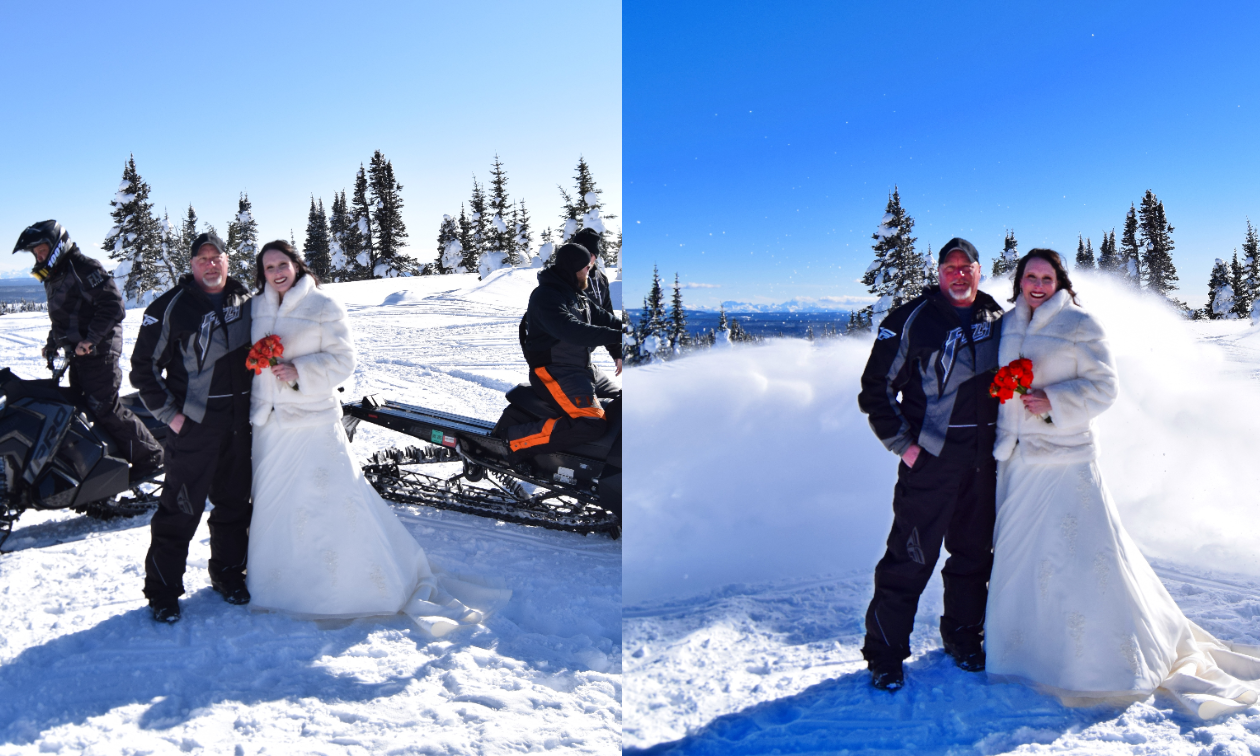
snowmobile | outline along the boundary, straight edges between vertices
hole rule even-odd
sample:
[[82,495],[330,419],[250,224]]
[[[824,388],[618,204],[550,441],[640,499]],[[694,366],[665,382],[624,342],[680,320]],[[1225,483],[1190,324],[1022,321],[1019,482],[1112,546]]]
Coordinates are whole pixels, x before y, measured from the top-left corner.
[[[65,354],[48,358],[52,379],[22,379],[6,368],[0,371],[0,548],[11,533],[15,521],[26,510],[72,509],[99,520],[140,515],[155,507],[162,486],[153,479],[162,473],[160,468],[141,481],[130,481],[130,467],[113,439],[97,423],[81,395],[59,384],[73,357],[68,347]],[[158,441],[165,437],[166,426],[148,413],[134,393],[120,400],[139,416]]]
[[[510,425],[559,416],[559,410],[535,395],[528,384],[520,384],[506,393],[508,404],[497,423],[369,396],[360,401],[343,403],[343,424],[351,438],[361,421],[378,425],[418,438],[422,445],[376,452],[364,467],[364,475],[384,498],[399,502],[423,504],[513,522],[581,533],[606,533],[616,539],[620,534],[621,496],[621,424],[620,399],[604,400],[609,427],[600,439],[560,452],[545,453],[528,459],[516,459],[501,433]],[[443,462],[462,462],[462,470],[452,477],[442,478],[422,473],[416,467]]]

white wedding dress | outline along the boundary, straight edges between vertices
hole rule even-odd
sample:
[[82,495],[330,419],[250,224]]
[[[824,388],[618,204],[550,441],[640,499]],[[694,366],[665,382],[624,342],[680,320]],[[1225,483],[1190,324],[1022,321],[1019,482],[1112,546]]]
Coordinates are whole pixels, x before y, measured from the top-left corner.
[[277,333],[285,350],[281,361],[293,364],[299,373],[295,388],[281,382],[267,369],[253,379],[251,406],[254,508],[249,539],[247,581],[252,607],[312,619],[407,614],[432,635],[439,636],[461,625],[476,624],[507,601],[511,594],[497,581],[446,571],[433,564],[390,507],[363,477],[340,421],[341,411],[333,389],[353,371],[353,350],[344,308],[304,276],[287,292],[282,304],[270,286],[252,300],[253,340]]
[[1020,297],[1003,319],[999,362],[1004,365],[1021,356],[1033,360],[1034,388],[1043,388],[1051,401],[1051,424],[1029,414],[1017,397],[1001,407],[995,456],[999,459],[994,554],[985,628],[986,665],[991,681],[1029,683],[1071,705],[1141,700],[1161,688],[1202,719],[1244,709],[1260,700],[1260,649],[1217,640],[1186,618],[1123,527],[1098,468],[1093,418],[1113,403],[1117,389],[1116,373],[1100,325],[1062,290],[1032,312]]

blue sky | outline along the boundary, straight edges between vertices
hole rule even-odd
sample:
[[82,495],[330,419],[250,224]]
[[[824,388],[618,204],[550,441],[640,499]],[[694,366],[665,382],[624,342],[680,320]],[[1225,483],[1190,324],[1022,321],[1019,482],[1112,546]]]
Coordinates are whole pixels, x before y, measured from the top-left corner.
[[1212,261],[1241,245],[1248,217],[1260,224],[1260,6],[1243,3],[835,3],[831,2],[680,4],[647,0],[626,5],[624,99],[626,304],[641,304],[655,263],[666,280],[708,286],[684,291],[685,302],[712,307],[723,300],[779,302],[795,297],[853,296],[867,293],[856,281],[872,259],[871,237],[896,184],[922,249],[960,235],[977,244],[987,270],[1008,229],[1014,229],[1022,251],[1047,245],[1074,258],[1078,233],[1091,237],[1096,249],[1104,230],[1122,230],[1125,213],[1149,188],[1163,201],[1172,226],[1182,299],[1201,306]]
[[59,218],[86,252],[110,229],[109,206],[129,155],[134,153],[140,175],[150,184],[156,209],[177,216],[191,203],[200,217],[225,232],[241,191],[248,191],[263,240],[295,234],[302,243],[312,192],[330,207],[334,190],[352,192],[355,172],[378,148],[392,161],[402,192],[412,254],[427,262],[434,257],[442,213],[456,214],[471,192],[473,174],[486,184],[496,151],[506,167],[511,199],[524,198],[536,233],[558,223],[561,201],[557,185],[570,186],[579,155],[587,158],[611,214],[621,210],[621,8],[619,2],[424,2],[6,3],[0,6],[5,42],[0,48],[0,239],[0,274],[30,269],[30,257],[6,254],[24,226],[49,217]]

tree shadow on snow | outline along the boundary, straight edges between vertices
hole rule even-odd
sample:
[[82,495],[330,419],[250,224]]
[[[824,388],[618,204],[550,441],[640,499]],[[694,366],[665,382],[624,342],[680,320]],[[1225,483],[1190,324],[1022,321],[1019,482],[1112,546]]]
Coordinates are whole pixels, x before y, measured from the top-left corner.
[[[1117,718],[1123,710],[1115,707],[1065,708],[1056,699],[1015,684],[989,684],[983,674],[963,672],[940,650],[925,654],[906,666],[906,687],[892,694],[871,688],[869,674],[865,669],[811,686],[800,693],[717,718],[685,738],[641,749],[627,748],[623,753],[644,756],[722,754],[879,752],[889,754],[946,754],[1007,752],[1025,744],[1053,742],[1065,733]],[[1187,719],[1180,723],[1183,731],[1196,725]]]
[[[396,674],[370,684],[317,663],[323,656],[336,656],[368,639],[370,634],[381,629],[411,630],[418,648],[432,640],[417,631],[406,616],[362,619],[348,622],[312,622],[269,613],[250,613],[247,607],[230,606],[208,587],[182,598],[183,620],[173,625],[157,625],[146,606],[113,617],[84,630],[60,636],[40,646],[29,648],[0,667],[0,744],[30,743],[51,727],[66,723],[83,724],[86,720],[129,705],[147,705],[137,724],[145,729],[166,729],[190,720],[198,709],[226,701],[248,704],[313,697],[328,703],[369,701],[398,694],[415,678],[411,672]],[[444,639],[444,655],[468,644],[473,634],[456,632]]]

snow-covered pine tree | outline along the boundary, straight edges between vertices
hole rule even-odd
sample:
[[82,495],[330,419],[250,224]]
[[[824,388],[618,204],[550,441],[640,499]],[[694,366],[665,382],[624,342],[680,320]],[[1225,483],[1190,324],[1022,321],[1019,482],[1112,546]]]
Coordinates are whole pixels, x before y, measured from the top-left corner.
[[1001,253],[994,259],[992,271],[993,278],[1005,277],[1009,279],[1013,276],[1018,264],[1018,244],[1013,230],[1007,230],[1004,240],[1004,247]]
[[617,215],[603,215],[603,207],[600,197],[602,190],[597,187],[590,170],[583,157],[580,157],[575,176],[575,193],[571,195],[564,187],[559,187],[563,201],[561,221],[560,243],[565,242],[581,228],[590,228],[600,233],[601,247],[600,257],[605,268],[618,267],[619,244],[612,244],[611,236],[604,221],[615,220]]
[[521,262],[516,250],[516,235],[512,222],[510,210],[512,206],[506,189],[507,177],[502,163],[496,152],[491,174],[489,205],[488,211],[491,215],[488,242],[484,263],[488,263],[487,272],[502,267],[517,267]]
[[459,235],[458,239],[461,246],[462,256],[460,265],[466,273],[479,269],[480,259],[476,237],[476,222],[467,215],[463,204],[461,202],[460,214],[458,222]]
[[318,279],[328,281],[331,265],[331,248],[327,218],[321,197],[317,203],[312,194],[303,252],[307,264]]
[[258,251],[257,236],[257,225],[252,216],[252,207],[247,194],[243,192],[238,201],[238,213],[229,225],[229,275],[248,286],[254,277],[255,257]]
[[690,338],[687,332],[687,320],[681,293],[681,287],[678,274],[676,273],[671,304],[669,330],[669,339],[672,346],[674,355],[679,355],[690,346]]
[[1121,260],[1117,253],[1116,247],[1115,232],[1113,227],[1110,233],[1105,232],[1101,241],[1099,251],[1099,255],[1097,263],[1099,271],[1114,274],[1118,273],[1121,265]]
[[1234,295],[1234,306],[1230,309],[1241,319],[1246,319],[1250,317],[1252,308],[1252,297],[1247,284],[1247,271],[1245,266],[1239,261],[1237,249],[1235,249],[1230,267],[1230,282]]
[[190,272],[190,246],[198,234],[197,228],[198,220],[193,206],[190,204],[182,221],[178,234],[179,244],[168,252],[168,258],[176,275],[176,280],[184,274]]
[[1148,188],[1143,198],[1139,213],[1140,244],[1144,249],[1143,262],[1145,269],[1147,289],[1157,292],[1170,299],[1178,281],[1177,273],[1171,256],[1174,246],[1171,235],[1174,229],[1167,221],[1162,203],[1156,197]]
[[372,204],[375,209],[373,230],[376,243],[373,277],[398,277],[418,274],[419,267],[415,259],[404,252],[408,235],[401,213],[403,206],[401,195],[402,185],[396,181],[392,162],[387,160],[378,149],[372,157],[369,170],[369,176]]
[[454,219],[449,215],[444,215],[439,230],[437,241],[437,249],[438,253],[435,266],[438,274],[448,274],[463,271],[459,268],[463,258],[463,250],[459,238],[459,230]]
[[[162,242],[160,260],[163,266],[163,272],[161,286],[161,291],[165,291],[172,287],[179,278],[186,270],[175,266],[180,257],[182,249],[188,247],[184,242],[180,224],[171,222],[168,213],[164,211],[164,218],[159,224],[159,230]],[[183,257],[189,257],[184,252]]]
[[1140,253],[1137,236],[1138,222],[1135,208],[1132,203],[1127,215],[1121,237],[1119,250],[1120,264],[1117,271],[1122,278],[1136,288],[1140,287],[1145,275],[1145,268],[1143,258]]
[[548,267],[554,263],[554,258],[556,246],[553,240],[553,230],[549,227],[544,230],[540,236],[540,245],[537,254],[538,259],[535,263],[535,267]]
[[138,303],[146,303],[149,293],[162,293],[167,287],[162,286],[167,274],[165,262],[162,258],[162,236],[159,224],[153,212],[152,205],[148,200],[151,187],[138,175],[133,154],[125,165],[120,186],[111,203],[111,217],[115,224],[107,234],[101,248],[120,263],[114,273],[126,299]]
[[513,209],[516,251],[520,259],[519,265],[528,267],[533,258],[532,228],[528,212],[526,208],[525,201],[521,198]]
[[1221,259],[1217,258],[1210,275],[1209,284],[1209,297],[1206,309],[1208,319],[1233,319],[1238,316],[1234,312],[1234,292],[1230,283],[1231,273],[1228,265]]
[[465,268],[471,272],[480,271],[483,253],[488,250],[491,236],[491,226],[488,206],[483,188],[474,176],[474,184],[469,203],[469,220],[472,232],[471,245],[465,245]]
[[1247,218],[1247,232],[1242,246],[1246,288],[1254,307],[1260,303],[1260,236]]
[[862,281],[879,299],[873,307],[874,318],[873,325],[877,325],[894,308],[920,295],[925,285],[923,259],[914,249],[916,238],[910,235],[915,221],[904,210],[900,204],[898,187],[889,198],[880,226],[872,236],[876,243],[871,247],[875,252],[875,258],[863,276]]
[[644,300],[643,314],[639,326],[638,340],[645,350],[659,358],[664,358],[664,346],[669,344],[668,329],[663,292],[658,268],[654,265],[652,286]]
[[1093,270],[1096,266],[1094,252],[1092,246],[1092,240],[1083,238],[1078,233],[1078,248],[1075,267],[1082,270]]
[[345,244],[346,231],[349,221],[346,203],[345,191],[339,193],[335,192],[328,223],[329,235],[329,281],[344,281],[346,263]]
[[712,346],[719,349],[729,347],[732,345],[731,331],[729,321],[723,307],[720,304],[719,319],[718,325],[714,332],[714,336]]
[[351,281],[372,278],[375,264],[373,230],[373,217],[368,198],[368,178],[362,163],[356,175],[349,212],[348,223],[345,233],[344,254],[346,259],[344,280]]

